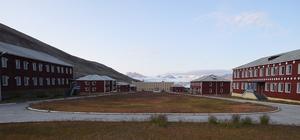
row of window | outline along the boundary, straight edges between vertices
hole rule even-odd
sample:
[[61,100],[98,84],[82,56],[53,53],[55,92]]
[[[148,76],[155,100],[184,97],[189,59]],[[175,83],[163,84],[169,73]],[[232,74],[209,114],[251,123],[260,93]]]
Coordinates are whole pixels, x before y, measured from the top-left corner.
[[[98,89],[96,87],[92,87],[91,90],[93,92],[94,92]],[[85,91],[88,92],[90,92],[90,88],[86,87],[85,86]]]
[[[34,86],[43,86],[45,84],[49,86],[52,85],[68,85],[69,83],[69,79],[65,78],[51,78],[35,77],[29,78],[31,77],[26,77],[16,76],[15,78],[14,76],[16,86],[20,86],[24,85],[25,86],[29,86],[30,84],[30,80],[32,80],[33,87]],[[9,76],[3,75],[2,78],[2,86],[8,86],[9,84]]]
[[[279,92],[282,93],[280,92],[290,93],[291,91],[292,86],[291,83],[278,83],[272,82],[274,83],[265,83],[265,91],[275,92]],[[297,83],[297,93],[300,93],[300,83]]]
[[[234,71],[233,76],[235,78],[247,78],[258,77],[269,76],[286,75],[292,75],[292,64],[290,64],[288,65],[276,66],[263,68],[263,67],[258,69],[242,70],[243,71],[236,70]],[[298,74],[300,74],[300,62],[298,65]]]
[[[201,88],[196,88],[195,90],[201,93],[202,93],[202,92]],[[213,89],[211,87],[209,90],[209,93],[213,93]],[[224,89],[223,91],[223,88],[220,88],[220,93],[223,93]]]
[[[280,82],[278,83],[274,82],[268,83],[269,82],[265,83],[265,87],[264,87],[265,89],[263,90],[273,92],[278,92],[282,93],[280,92],[290,93],[292,88],[292,84],[288,82],[284,83],[285,82]],[[237,89],[237,90],[239,89],[244,90],[251,89],[256,90],[256,84],[254,83],[246,83],[248,82],[242,83],[244,82],[240,83],[236,82],[238,83],[233,83],[233,89]],[[299,93],[300,95],[300,82],[298,82],[297,85],[297,93]]]
[[[55,66],[53,65],[47,65],[49,64],[44,65],[40,63],[36,64],[38,63],[31,63],[32,69],[33,71],[37,71],[37,70],[41,72],[42,72],[44,67],[46,72],[50,72],[50,70],[53,74],[55,71]],[[28,70],[29,68],[29,62],[27,61],[23,61],[23,67],[21,67],[21,60],[17,59],[15,60],[16,68],[16,69],[20,69],[23,68],[24,70]],[[72,74],[72,69],[70,68],[58,66],[56,66],[56,69],[57,73],[61,73]],[[8,64],[7,61],[8,63],[8,58],[4,57],[1,58],[2,64],[2,68],[7,68]]]
[[[203,84],[199,83],[191,83],[191,86],[201,86]],[[212,87],[214,82],[209,82],[209,86]],[[224,85],[224,83],[222,82],[217,82],[221,84],[220,85],[222,88]]]
[[88,82],[90,81],[85,81],[85,85],[88,86],[90,85],[95,86],[96,85],[96,81]]

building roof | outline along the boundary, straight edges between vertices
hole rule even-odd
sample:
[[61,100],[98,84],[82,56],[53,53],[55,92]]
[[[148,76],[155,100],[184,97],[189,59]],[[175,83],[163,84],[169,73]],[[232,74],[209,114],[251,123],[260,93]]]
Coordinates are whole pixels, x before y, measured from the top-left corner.
[[106,76],[101,76],[106,80],[110,81],[114,81],[117,80],[110,77],[105,75]]
[[117,85],[131,85],[129,83],[123,82],[117,82]]
[[0,43],[0,51],[9,54],[18,56],[42,61],[56,64],[68,66],[72,66],[72,65],[56,58],[52,56],[45,53],[33,50],[18,46],[1,42]]
[[88,75],[81,77],[75,80],[80,81],[111,81],[108,79],[113,79],[107,76],[102,76],[95,74],[93,75]]
[[229,82],[231,80],[228,80],[222,77],[214,75],[206,75],[208,76],[203,76],[199,78],[192,81],[193,82],[210,82],[219,81],[223,81],[227,82],[228,81]]
[[262,65],[278,63],[290,61],[299,60],[300,58],[300,49],[296,50],[275,55],[270,56],[261,58],[246,64],[235,68],[233,69],[238,69],[252,67]]

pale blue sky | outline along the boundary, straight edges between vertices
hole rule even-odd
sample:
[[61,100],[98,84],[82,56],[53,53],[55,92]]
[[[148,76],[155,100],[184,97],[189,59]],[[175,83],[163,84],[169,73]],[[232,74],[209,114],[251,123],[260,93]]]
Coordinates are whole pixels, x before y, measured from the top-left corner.
[[171,72],[181,72],[204,69],[230,69],[261,57],[300,48],[300,15],[300,1],[296,0],[209,0],[205,1],[196,0],[93,0],[1,0],[0,11],[0,22],[36,38],[71,54],[87,59],[102,63],[123,73],[130,72],[138,72],[147,75],[153,75]]

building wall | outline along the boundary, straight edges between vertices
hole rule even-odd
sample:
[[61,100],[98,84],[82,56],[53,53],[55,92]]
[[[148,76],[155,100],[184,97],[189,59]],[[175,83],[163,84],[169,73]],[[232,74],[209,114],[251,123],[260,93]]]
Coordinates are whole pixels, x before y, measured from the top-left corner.
[[171,87],[171,91],[174,92],[187,92],[185,87]]
[[192,82],[191,83],[191,89],[192,93],[197,94],[209,94],[213,95],[220,94],[229,94],[230,92],[230,82],[225,81],[223,82],[204,82],[198,81],[200,82],[194,81]]
[[[261,65],[247,68],[239,69],[234,69],[233,72],[233,92],[236,93],[241,94],[245,91],[246,85],[245,87],[245,83],[258,83],[262,84],[260,88],[263,88],[262,93],[269,97],[286,99],[299,100],[300,100],[300,93],[297,92],[297,88],[299,88],[300,82],[300,73],[299,66],[300,68],[300,63],[299,59],[294,61],[282,62],[281,63],[271,64]],[[292,73],[290,74],[286,74],[286,71],[283,75],[279,74],[281,70],[279,70],[281,66],[285,67],[285,71],[288,65],[292,65]],[[267,70],[265,69],[270,68],[271,72],[273,67],[275,68],[278,67],[278,71],[276,69],[274,75],[267,75]],[[283,87],[284,91],[279,93],[278,88],[278,84],[280,83],[284,83]],[[285,91],[286,86],[286,82],[291,84],[291,89],[290,93]],[[272,92],[268,86],[268,83],[274,83],[275,85],[275,90],[273,91]],[[253,75],[251,71],[255,71],[256,68],[258,72],[257,77],[253,72]],[[260,69],[264,69],[262,75],[259,73]],[[244,74],[242,73],[246,73],[246,75]],[[267,85],[268,88],[266,88]]]
[[83,93],[103,93],[105,90],[104,81],[77,81],[77,83],[80,87],[80,92]]
[[136,85],[137,92],[138,91],[163,91],[170,92],[171,88],[174,84],[173,82],[135,82],[132,84]]
[[[2,86],[2,93],[5,94],[5,92],[19,91],[22,90],[26,93],[26,90],[39,89],[69,88],[70,87],[70,83],[73,78],[73,68],[69,66],[60,65],[42,61],[17,56],[8,54],[4,54],[2,57],[3,60],[4,61],[0,60],[2,62],[3,62],[1,68]],[[20,77],[21,81],[21,85],[17,85],[15,77]],[[16,69],[16,60],[20,60],[20,69]],[[24,81],[25,83],[24,77],[29,77],[28,84],[29,85],[25,85]],[[28,61],[28,70],[24,69],[24,63]],[[31,65],[36,62],[36,71],[33,70],[33,66]],[[42,71],[39,71],[39,64],[42,64]],[[36,77],[37,79],[37,85],[33,84],[35,83],[33,79]],[[46,65],[49,65],[49,72],[46,71]],[[50,85],[47,84],[47,78],[50,78]],[[51,66],[55,67],[54,68],[54,72],[51,72]],[[52,78],[56,79],[54,84],[52,84]],[[59,71],[58,73],[57,67],[59,67]],[[2,67],[6,64],[7,67]],[[5,64],[4,60],[8,60],[6,62]],[[64,72],[59,72],[62,70]],[[8,78],[6,82],[6,77]],[[42,78],[41,80],[39,79]]]

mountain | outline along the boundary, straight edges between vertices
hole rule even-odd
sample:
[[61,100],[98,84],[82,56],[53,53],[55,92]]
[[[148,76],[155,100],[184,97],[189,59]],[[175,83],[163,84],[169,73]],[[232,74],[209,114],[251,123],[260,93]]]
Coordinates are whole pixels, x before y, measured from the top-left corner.
[[[141,74],[139,74],[135,72],[131,72],[127,73],[127,76],[129,76],[134,79],[141,80],[139,81],[154,82],[158,82],[163,81],[168,82],[172,82],[183,85],[183,86],[188,87],[189,87],[190,81],[194,80],[203,76],[211,74],[217,75],[225,78],[226,79],[231,80],[232,74],[231,70],[199,70],[195,71],[180,73],[168,73],[160,75],[154,76],[145,76]],[[133,73],[135,74],[132,74]]]
[[130,77],[136,79],[140,79],[145,78],[147,77],[143,75],[136,72],[127,72],[126,75]]
[[74,67],[74,78],[76,78],[89,74],[93,74],[106,75],[118,80],[118,81],[122,81],[129,82],[133,81],[134,79],[122,74],[111,68],[97,62],[87,60],[74,56],[56,48],[40,41],[36,39],[18,31],[0,23],[0,41],[3,42],[11,44],[16,45],[34,50],[46,53],[64,61],[73,65]]

